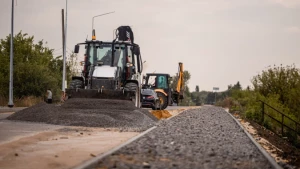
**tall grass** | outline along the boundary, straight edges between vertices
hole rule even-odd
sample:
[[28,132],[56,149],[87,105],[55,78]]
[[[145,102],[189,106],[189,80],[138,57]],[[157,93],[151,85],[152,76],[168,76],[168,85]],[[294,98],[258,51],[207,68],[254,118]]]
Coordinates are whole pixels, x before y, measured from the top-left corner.
[[[13,100],[15,108],[16,107],[29,107],[44,101],[44,98],[43,97],[27,96],[25,97],[24,97],[16,99]],[[10,99],[0,96],[0,106],[7,106],[8,104],[8,100]]]

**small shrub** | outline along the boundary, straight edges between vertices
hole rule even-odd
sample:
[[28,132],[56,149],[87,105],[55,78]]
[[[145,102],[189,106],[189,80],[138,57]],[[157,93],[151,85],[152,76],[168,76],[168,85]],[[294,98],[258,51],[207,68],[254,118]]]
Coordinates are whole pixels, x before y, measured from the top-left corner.
[[298,139],[299,136],[294,132],[289,130],[288,130],[284,133],[284,137],[285,135],[291,143],[292,142],[294,145],[299,145],[300,143]]
[[251,119],[252,121],[253,117],[253,113],[250,111],[245,112],[247,113],[243,113],[244,115],[244,117],[248,118],[246,119]]
[[272,125],[269,119],[264,119],[263,124],[263,126],[267,129],[272,130]]

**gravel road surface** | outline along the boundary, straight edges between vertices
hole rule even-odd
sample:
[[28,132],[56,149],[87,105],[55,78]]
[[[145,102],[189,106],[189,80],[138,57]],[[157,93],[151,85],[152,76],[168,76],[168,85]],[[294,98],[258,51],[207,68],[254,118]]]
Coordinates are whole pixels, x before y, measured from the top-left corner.
[[107,128],[118,128],[122,131],[142,131],[147,129],[156,124],[157,120],[148,110],[140,109],[136,108],[132,101],[116,100],[92,99],[80,99],[74,98],[68,100],[62,105],[47,104],[43,102],[36,105],[23,110],[18,111],[7,118],[9,120],[29,121],[34,122],[41,122],[51,124],[73,126],[100,127]]
[[226,168],[263,169],[272,168],[267,160],[250,140],[243,131],[227,113],[223,109],[209,106],[205,106],[199,109],[188,110],[169,120],[159,124],[157,128],[130,144],[120,149],[116,152],[102,159],[98,164],[98,168],[181,168],[202,168],[209,169]]

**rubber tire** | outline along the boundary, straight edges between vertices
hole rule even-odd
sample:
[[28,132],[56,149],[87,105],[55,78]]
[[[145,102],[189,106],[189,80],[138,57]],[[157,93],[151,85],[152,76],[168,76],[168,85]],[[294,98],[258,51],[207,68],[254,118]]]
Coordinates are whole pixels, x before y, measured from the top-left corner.
[[158,102],[157,100],[155,104],[153,108],[152,106],[152,110],[161,110],[161,106],[159,101]]
[[[134,96],[133,96],[134,98],[132,100],[137,108],[141,108],[142,103],[141,100],[141,90],[137,85],[136,83],[127,83],[124,88],[125,91],[136,91]],[[140,101],[137,101],[138,100]]]
[[156,110],[156,108],[154,107],[152,107],[152,110]]
[[124,90],[127,91],[135,91],[137,87],[137,84],[135,83],[130,82],[130,83],[125,84]]
[[163,104],[161,104],[161,110],[165,110],[163,109],[167,108],[168,104],[167,96],[166,96],[162,93],[161,92],[157,92],[157,96],[163,101]]
[[81,80],[77,79],[73,79],[70,83],[70,88],[69,86],[70,89],[83,88],[83,82]]

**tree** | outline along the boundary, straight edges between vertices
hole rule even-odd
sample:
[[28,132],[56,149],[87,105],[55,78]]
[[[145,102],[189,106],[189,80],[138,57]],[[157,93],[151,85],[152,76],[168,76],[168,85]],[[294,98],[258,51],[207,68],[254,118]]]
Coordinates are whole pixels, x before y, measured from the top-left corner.
[[274,64],[274,67],[267,70],[265,70],[260,74],[259,74],[252,79],[252,83],[256,91],[260,92],[263,96],[267,96],[271,94],[277,94],[279,95],[279,99],[282,104],[286,103],[288,101],[289,93],[294,89],[296,89],[300,82],[300,72],[294,65],[285,67],[281,66],[275,66]]
[[196,106],[201,106],[202,102],[200,97],[199,94],[196,98],[195,102]]
[[[62,57],[54,58],[53,53],[54,50],[44,46],[43,39],[34,44],[34,36],[29,36],[25,33],[20,32],[13,37],[14,43],[14,63],[14,97],[19,98],[26,96],[33,96],[40,97],[44,96],[47,89],[51,88],[53,92],[53,95],[60,94],[62,81],[62,69],[63,64],[61,58]],[[0,96],[8,98],[9,84],[9,78],[10,44],[10,35],[5,38],[6,39],[1,39],[0,44]],[[67,65],[67,75],[70,75],[70,70],[71,66]]]
[[295,65],[288,66],[284,67],[282,65],[278,66],[274,65],[274,67],[270,67],[266,70],[262,71],[262,73],[257,75],[253,77],[252,82],[254,87],[254,91],[259,93],[266,98],[272,97],[274,96],[278,96],[278,100],[279,104],[283,105],[290,110],[290,112],[300,120],[300,109],[299,105],[300,99],[299,100],[300,90],[300,70],[295,67]]
[[250,86],[248,84],[247,88],[248,92],[250,90]]
[[77,54],[76,54],[72,52],[72,54],[70,54],[70,56],[66,59],[68,59],[67,61],[67,65],[69,66],[68,70],[69,72],[69,76],[70,76],[68,81],[71,80],[71,76],[76,76],[74,75],[78,74],[78,65],[77,58],[78,60]]
[[199,86],[197,84],[196,87],[195,91],[198,92],[199,92]]
[[215,93],[213,92],[212,92],[208,93],[208,94],[205,101],[206,101],[207,104],[211,104],[215,102]]
[[242,88],[239,81],[231,88],[237,90],[241,90]]

